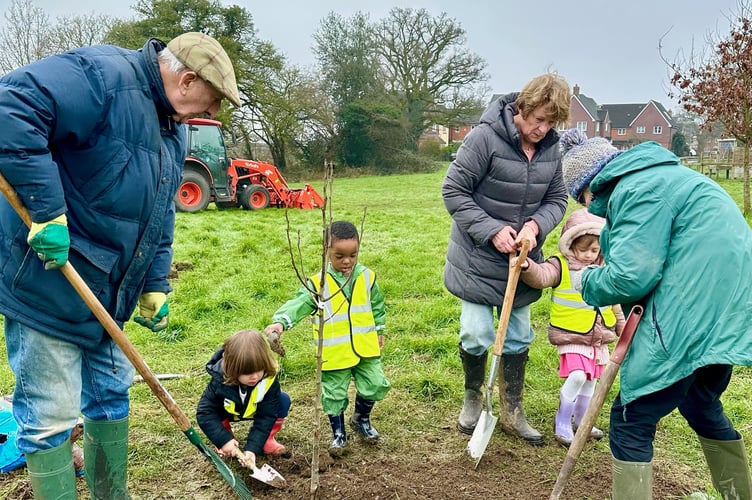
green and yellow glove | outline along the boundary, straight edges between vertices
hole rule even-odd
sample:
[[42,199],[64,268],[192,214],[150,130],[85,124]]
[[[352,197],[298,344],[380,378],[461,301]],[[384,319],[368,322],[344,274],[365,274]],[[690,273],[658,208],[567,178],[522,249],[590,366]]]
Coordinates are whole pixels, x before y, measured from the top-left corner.
[[166,299],[166,294],[162,292],[148,292],[142,294],[139,299],[139,313],[133,320],[140,325],[150,329],[154,332],[158,332],[165,329],[168,325],[169,308]]
[[41,223],[36,223],[32,222],[27,239],[29,245],[43,262],[46,270],[60,268],[67,262],[69,253],[70,243],[70,238],[67,226],[67,219],[65,213],[49,221]]

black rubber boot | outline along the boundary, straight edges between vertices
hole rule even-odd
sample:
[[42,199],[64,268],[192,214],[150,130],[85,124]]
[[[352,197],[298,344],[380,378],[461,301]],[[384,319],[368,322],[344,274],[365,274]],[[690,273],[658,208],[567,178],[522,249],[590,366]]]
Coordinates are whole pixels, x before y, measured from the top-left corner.
[[521,437],[531,445],[540,446],[544,444],[541,433],[528,424],[522,406],[522,395],[524,383],[525,368],[528,358],[528,350],[522,353],[511,355],[502,355],[502,367],[499,378],[500,401],[501,405],[499,421],[503,430],[507,433]]
[[345,420],[344,413],[337,415],[329,415],[329,418],[333,434],[333,439],[328,449],[328,451],[331,456],[338,457],[343,454],[347,441],[345,426]]
[[358,393],[356,396],[354,412],[351,421],[351,425],[366,442],[371,443],[376,443],[379,438],[379,432],[371,425],[370,418],[370,414],[375,403],[374,401],[365,399]]
[[475,428],[482,411],[482,393],[481,388],[484,383],[488,353],[486,352],[479,356],[475,356],[464,351],[460,343],[459,351],[464,371],[465,381],[465,389],[463,406],[457,422],[457,429],[464,434],[472,434]]

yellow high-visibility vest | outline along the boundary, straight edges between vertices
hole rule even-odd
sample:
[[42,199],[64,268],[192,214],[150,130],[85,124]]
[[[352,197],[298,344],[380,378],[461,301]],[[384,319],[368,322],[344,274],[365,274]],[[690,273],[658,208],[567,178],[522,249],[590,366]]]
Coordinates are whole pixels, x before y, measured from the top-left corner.
[[[327,273],[323,290],[324,303],[319,306],[323,309],[324,326],[323,333],[322,371],[328,371],[349,368],[358,364],[361,358],[372,358],[380,355],[376,326],[371,307],[371,287],[375,277],[372,271],[365,269],[355,280],[352,290],[352,296],[349,301],[333,277]],[[319,317],[316,311],[312,320],[314,341],[318,342],[319,330]],[[317,275],[310,278],[317,292],[321,288],[319,282],[321,276]]]
[[225,411],[229,414],[232,421],[236,421],[250,419],[255,415],[258,403],[262,401],[264,398],[276,377],[275,375],[271,377],[265,377],[254,386],[250,394],[247,398],[248,403],[242,415],[240,413],[240,409],[236,407],[235,402],[229,399],[225,399],[224,404]]
[[616,325],[616,318],[610,306],[605,306],[598,308],[590,305],[585,302],[581,294],[572,287],[569,268],[565,257],[559,253],[555,256],[561,263],[561,283],[552,290],[552,304],[550,312],[550,324],[555,327],[567,331],[583,334],[588,334],[595,326],[597,315],[602,316],[605,327],[612,328]]

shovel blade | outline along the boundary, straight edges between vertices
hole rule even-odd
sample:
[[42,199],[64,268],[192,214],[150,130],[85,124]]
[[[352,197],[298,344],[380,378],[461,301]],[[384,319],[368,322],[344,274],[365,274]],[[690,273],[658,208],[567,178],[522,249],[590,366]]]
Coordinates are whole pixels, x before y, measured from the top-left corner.
[[251,477],[252,477],[273,487],[278,488],[282,488],[286,486],[286,481],[280,473],[268,464],[264,464],[261,468],[254,467]]
[[498,417],[493,416],[489,411],[483,410],[477,424],[467,446],[467,451],[470,457],[476,460],[475,467],[476,469],[486,449],[494,430]]

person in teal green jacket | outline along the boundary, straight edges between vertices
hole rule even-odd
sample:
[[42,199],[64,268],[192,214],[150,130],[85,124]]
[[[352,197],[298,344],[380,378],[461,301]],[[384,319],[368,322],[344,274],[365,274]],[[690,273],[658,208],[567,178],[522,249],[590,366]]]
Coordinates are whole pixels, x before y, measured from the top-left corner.
[[[377,283],[375,272],[358,262],[360,242],[357,228],[349,221],[334,221],[326,229],[329,262],[322,294],[322,305],[324,322],[322,356],[322,406],[330,421],[334,437],[328,449],[331,456],[342,456],[347,442],[344,412],[348,405],[348,391],[350,380],[354,380],[356,396],[351,425],[364,441],[372,444],[378,442],[380,435],[370,422],[370,415],[376,401],[383,400],[391,387],[382,370],[380,354],[384,344],[383,331],[385,327],[385,303],[383,294]],[[313,324],[313,336],[316,342],[319,337],[319,315],[314,293],[321,290],[321,272],[309,278],[294,296],[274,313],[271,324],[264,329],[272,346],[279,343],[279,336],[305,318],[310,317]]]
[[676,408],[697,434],[710,470],[712,483],[724,498],[752,498],[752,486],[744,442],[724,412],[720,398],[729,385],[734,365],[752,365],[752,231],[732,198],[715,181],[680,164],[679,158],[656,142],[646,142],[620,152],[604,138],[589,138],[574,128],[562,134],[563,173],[570,195],[593,213],[607,219],[599,240],[606,265],[582,270],[573,279],[585,301],[594,306],[621,304],[627,312],[632,304],[643,304],[645,312],[621,367],[619,391],[612,406],[609,434],[613,462],[612,499],[651,499],[653,443],[658,421]]

